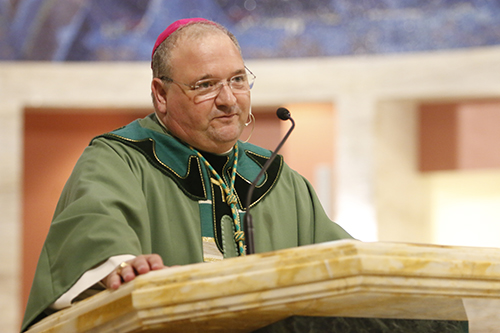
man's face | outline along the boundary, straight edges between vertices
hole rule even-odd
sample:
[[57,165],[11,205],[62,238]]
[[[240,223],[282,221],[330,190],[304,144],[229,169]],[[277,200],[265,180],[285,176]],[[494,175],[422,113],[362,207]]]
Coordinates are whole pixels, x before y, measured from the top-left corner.
[[[177,137],[196,148],[202,150],[215,153],[222,153],[228,151],[236,143],[244,128],[244,124],[248,119],[250,107],[250,92],[238,93],[234,94],[228,85],[224,85],[217,96],[207,100],[195,102],[195,92],[182,84],[170,83],[165,85],[166,92],[164,109],[165,113],[162,113],[162,106],[159,107],[160,113],[159,115],[168,129]],[[200,39],[181,37],[171,55],[172,75],[171,79],[177,82],[193,85],[200,80],[210,78],[221,79],[225,81],[235,75],[245,73],[244,62],[238,50],[229,37],[221,33],[207,35]]]

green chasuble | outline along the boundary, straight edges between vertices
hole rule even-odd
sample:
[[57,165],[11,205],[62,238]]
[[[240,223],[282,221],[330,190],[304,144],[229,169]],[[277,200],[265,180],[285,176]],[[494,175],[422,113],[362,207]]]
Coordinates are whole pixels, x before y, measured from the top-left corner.
[[[234,234],[234,227],[231,211],[225,201],[221,187],[211,180],[212,175],[193,150],[170,135],[160,126],[153,114],[112,132],[93,139],[78,161],[60,197],[48,235],[42,250],[23,322],[22,331],[45,316],[46,309],[71,287],[86,271],[95,267],[112,256],[127,254],[138,255],[155,253],[160,255],[167,266],[204,262],[203,239],[213,239],[220,255],[227,258],[238,255]],[[263,252],[352,237],[328,218],[309,183],[284,163],[282,157],[278,156],[256,188],[251,201],[255,235],[255,252]],[[270,151],[251,144],[239,142],[235,191],[239,213],[242,221],[248,188],[270,155]],[[201,153],[219,173],[226,184],[230,183],[234,151],[225,156]]]

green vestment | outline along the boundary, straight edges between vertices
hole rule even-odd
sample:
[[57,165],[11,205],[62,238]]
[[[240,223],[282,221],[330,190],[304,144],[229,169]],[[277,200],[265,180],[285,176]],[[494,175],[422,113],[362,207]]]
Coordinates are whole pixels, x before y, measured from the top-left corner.
[[[234,228],[229,207],[224,201],[221,188],[209,180],[210,174],[205,166],[191,149],[167,133],[152,115],[112,132],[93,139],[78,161],[60,197],[48,235],[42,250],[23,322],[22,330],[42,318],[45,310],[63,294],[88,270],[116,255],[127,254],[138,255],[155,253],[161,256],[166,266],[191,264],[204,261],[202,236],[214,237],[218,247],[225,257],[237,256],[237,249],[233,236]],[[345,231],[327,217],[310,183],[284,163],[282,157],[278,156],[256,188],[252,197],[252,211],[256,252],[264,252],[351,237]],[[235,187],[239,208],[243,217],[248,187],[271,154],[268,150],[246,143],[239,142],[237,172]],[[222,178],[229,184],[234,153],[226,156],[227,162],[221,164]]]

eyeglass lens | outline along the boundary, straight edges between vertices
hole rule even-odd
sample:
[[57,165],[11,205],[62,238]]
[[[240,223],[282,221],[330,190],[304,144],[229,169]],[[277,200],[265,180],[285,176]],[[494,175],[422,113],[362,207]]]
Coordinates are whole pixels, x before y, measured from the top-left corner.
[[194,90],[196,94],[194,98],[194,102],[201,102],[205,100],[210,99],[217,96],[220,93],[225,81],[233,93],[243,93],[247,92],[252,88],[255,77],[249,74],[241,74],[233,77],[228,80],[204,80],[197,83],[196,84],[197,89]]

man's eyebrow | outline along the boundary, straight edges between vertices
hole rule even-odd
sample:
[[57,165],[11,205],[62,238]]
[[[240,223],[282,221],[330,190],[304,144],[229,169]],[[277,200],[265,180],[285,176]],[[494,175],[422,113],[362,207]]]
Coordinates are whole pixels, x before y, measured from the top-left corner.
[[[210,79],[215,78],[219,79],[219,77],[215,77],[214,75],[210,74],[206,74],[196,80],[193,84],[193,86],[196,82],[201,81],[206,79]],[[236,75],[245,73],[246,72],[245,68],[241,68],[243,69],[239,69],[233,72],[228,78],[230,78]]]
[[244,68],[238,70],[234,72],[233,73],[231,76],[235,76],[235,75],[247,73],[246,72],[245,66]]

